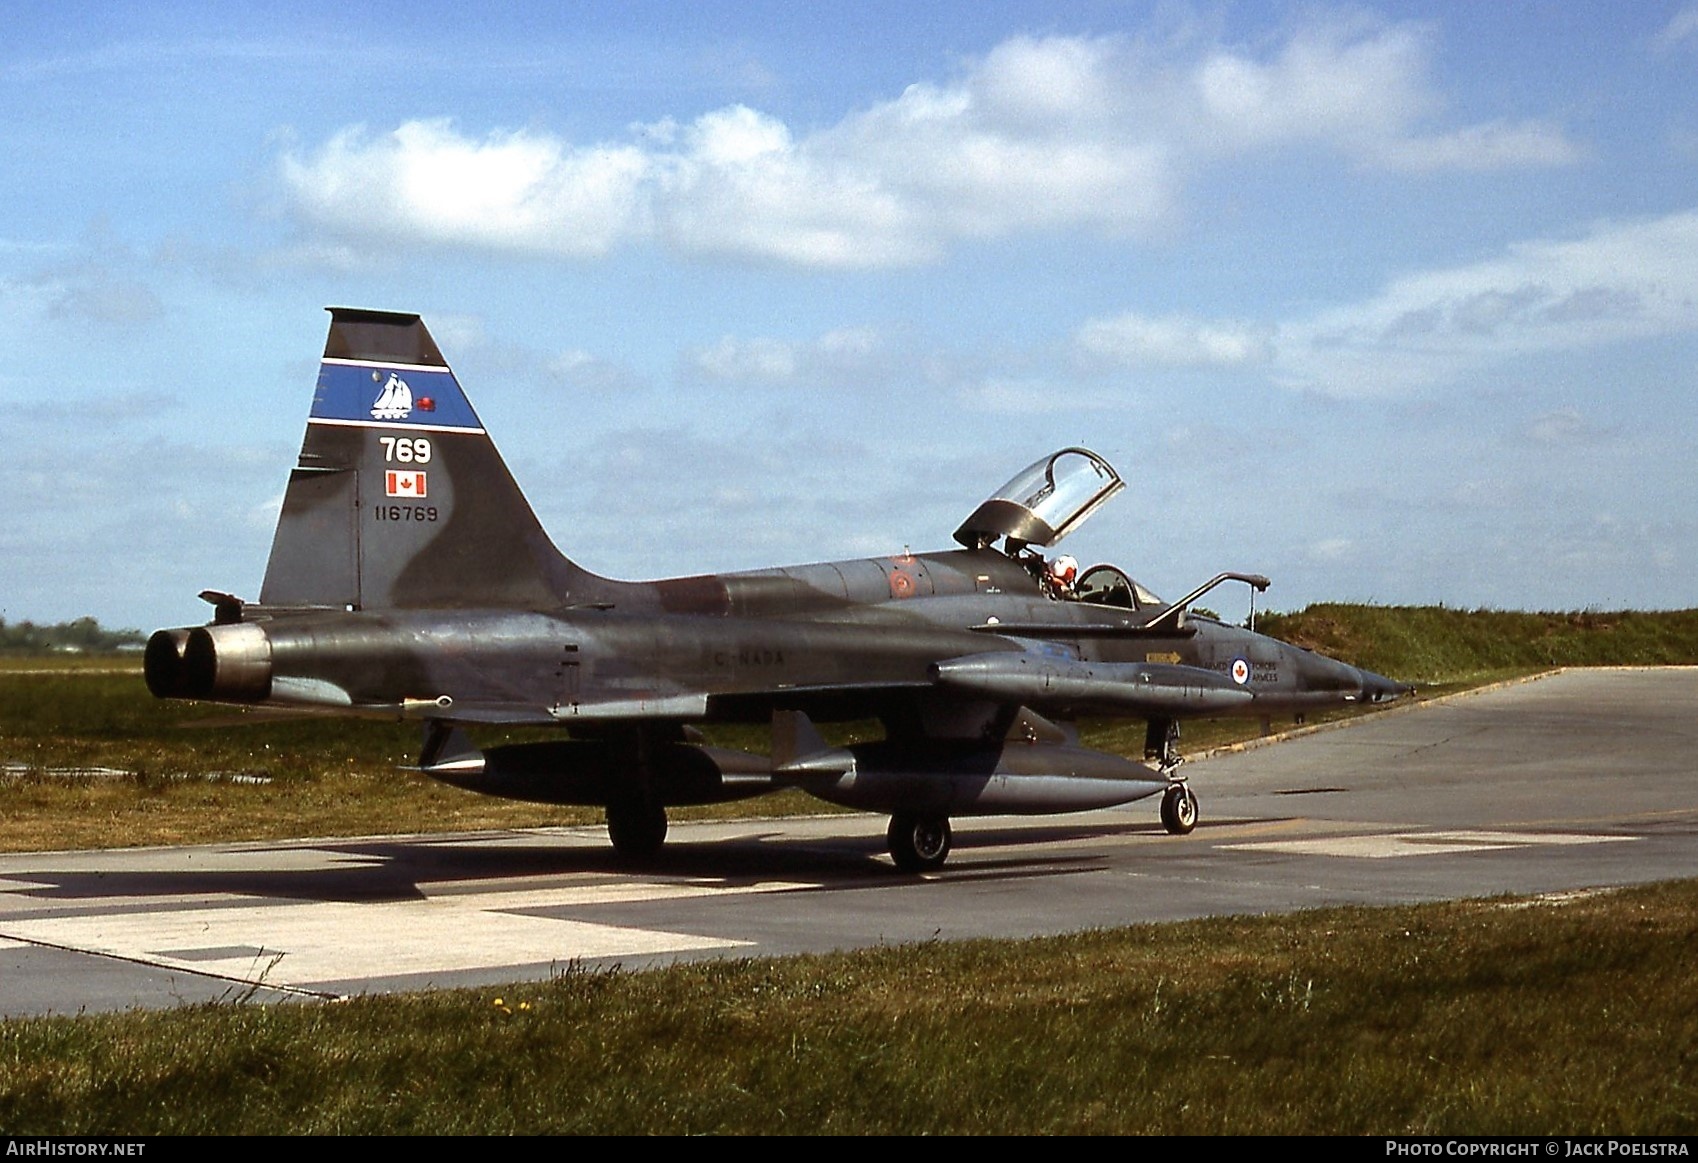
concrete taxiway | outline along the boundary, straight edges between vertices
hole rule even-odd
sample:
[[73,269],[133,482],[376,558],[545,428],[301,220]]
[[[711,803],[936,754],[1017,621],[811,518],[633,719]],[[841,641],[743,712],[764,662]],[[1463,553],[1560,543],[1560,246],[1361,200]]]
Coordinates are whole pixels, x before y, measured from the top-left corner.
[[777,955],[933,939],[1024,936],[1197,916],[1576,890],[1698,875],[1698,668],[1578,671],[1390,712],[1187,766],[1202,803],[1202,824],[1187,838],[1164,834],[1153,799],[1112,811],[1030,819],[959,820],[949,866],[925,878],[897,875],[884,852],[883,817],[852,816],[674,825],[663,862],[639,873],[618,866],[599,827],[0,856],[0,1015],[21,1015],[167,1006],[213,999],[331,998],[366,992],[538,980],[571,967],[644,966],[685,958]]

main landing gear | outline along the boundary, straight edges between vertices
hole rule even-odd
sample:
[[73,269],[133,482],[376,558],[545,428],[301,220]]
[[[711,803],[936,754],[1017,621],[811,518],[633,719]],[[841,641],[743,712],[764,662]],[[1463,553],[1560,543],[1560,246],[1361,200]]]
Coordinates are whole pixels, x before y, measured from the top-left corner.
[[629,864],[652,863],[660,854],[667,834],[668,823],[661,792],[657,785],[659,778],[656,756],[675,736],[663,730],[639,727],[614,737],[615,745],[634,777],[607,800],[606,818],[610,841],[617,857]]
[[904,815],[894,815],[891,820],[887,834],[888,849],[898,869],[912,873],[936,870],[945,863],[951,846],[952,832],[947,816],[924,817]]
[[636,863],[652,861],[660,854],[667,833],[668,825],[664,806],[644,797],[632,797],[607,804],[606,815],[609,836],[616,855],[625,861]]

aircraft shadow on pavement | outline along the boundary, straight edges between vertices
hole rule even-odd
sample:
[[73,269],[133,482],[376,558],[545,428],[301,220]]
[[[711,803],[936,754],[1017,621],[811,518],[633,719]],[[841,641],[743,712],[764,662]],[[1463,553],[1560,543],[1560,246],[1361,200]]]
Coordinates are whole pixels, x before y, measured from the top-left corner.
[[488,835],[359,839],[241,849],[241,856],[257,859],[303,851],[336,854],[325,867],[144,869],[135,871],[31,869],[26,877],[38,886],[13,891],[33,899],[73,901],[202,895],[316,902],[371,903],[426,899],[422,886],[467,886],[486,881],[590,875],[707,881],[730,887],[787,879],[821,890],[854,890],[1075,874],[1103,867],[1105,852],[1032,852],[1034,847],[1148,836],[1152,857],[1199,846],[1165,837],[1157,824],[1048,821],[1038,825],[971,827],[957,833],[956,852],[973,856],[936,873],[910,876],[891,867],[880,835],[788,838],[780,827],[757,826],[744,836],[698,841],[678,837],[652,860],[632,864],[607,848],[546,839],[493,843]]

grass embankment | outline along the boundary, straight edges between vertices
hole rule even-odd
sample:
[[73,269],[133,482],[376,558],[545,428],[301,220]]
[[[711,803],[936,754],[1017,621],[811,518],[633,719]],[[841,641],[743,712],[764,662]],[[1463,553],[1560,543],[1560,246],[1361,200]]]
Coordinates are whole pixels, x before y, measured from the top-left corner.
[[[156,701],[146,694],[134,657],[0,661],[0,851],[530,826],[600,821],[600,810],[494,801],[446,787],[399,769],[415,761],[420,736],[415,725],[313,718],[276,719],[261,712]],[[1537,614],[1319,604],[1297,613],[1263,615],[1257,629],[1439,693],[1559,665],[1698,664],[1698,611]],[[674,814],[675,818],[832,810],[798,792]],[[1084,723],[1086,745],[1138,757],[1143,753],[1143,725],[1123,722]],[[1252,720],[1186,723],[1184,746],[1191,751],[1254,736],[1260,729]],[[711,728],[709,738],[722,745],[764,752],[768,737],[763,729]],[[864,737],[877,726],[863,724],[827,729],[834,743]],[[481,731],[476,740],[487,747],[501,738]]]
[[1258,620],[1257,630],[1385,675],[1423,685],[1466,683],[1563,666],[1698,665],[1698,611],[1529,613],[1435,607],[1385,607],[1319,603],[1296,613],[1266,615]]
[[225,1133],[951,1133],[1694,1134],[1698,1118],[1698,885],[1685,882],[1556,901],[1488,901],[1387,909],[1332,909],[1276,918],[1223,918],[1015,943],[968,942],[772,961],[703,963],[634,975],[565,972],[550,983],[360,1000],[339,1006],[206,1006],[176,1011],[0,1023],[0,1126],[13,1135]]

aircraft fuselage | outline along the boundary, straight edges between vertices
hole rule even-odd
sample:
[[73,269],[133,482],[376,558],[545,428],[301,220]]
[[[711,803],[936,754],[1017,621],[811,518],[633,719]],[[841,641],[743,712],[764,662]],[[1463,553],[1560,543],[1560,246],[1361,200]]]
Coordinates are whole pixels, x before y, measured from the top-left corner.
[[[155,695],[420,720],[426,732],[419,768],[439,779],[496,795],[606,806],[616,849],[651,855],[664,837],[666,805],[731,799],[793,785],[830,801],[892,813],[891,852],[905,870],[938,867],[949,847],[948,814],[1070,811],[1163,794],[1163,821],[1177,833],[1195,824],[1196,799],[1176,773],[1175,722],[1203,715],[1269,716],[1397,696],[1401,684],[1187,610],[1191,602],[1225,579],[1267,587],[1259,575],[1223,574],[1178,602],[1163,603],[1117,569],[1040,555],[1124,487],[1117,473],[1095,452],[1068,447],[1030,466],[977,508],[954,535],[964,549],[643,582],[604,579],[564,557],[544,531],[419,317],[335,308],[299,459],[289,479],[258,603],[213,593],[213,624],[157,631],[145,650],[146,683]],[[1146,754],[1159,768],[1080,747],[1073,721],[1088,714],[1146,719]],[[771,756],[708,747],[692,727],[714,721],[771,722]],[[520,725],[564,726],[560,740],[475,749],[464,728]],[[883,723],[884,740],[833,748],[814,731],[813,720],[867,719]]]

